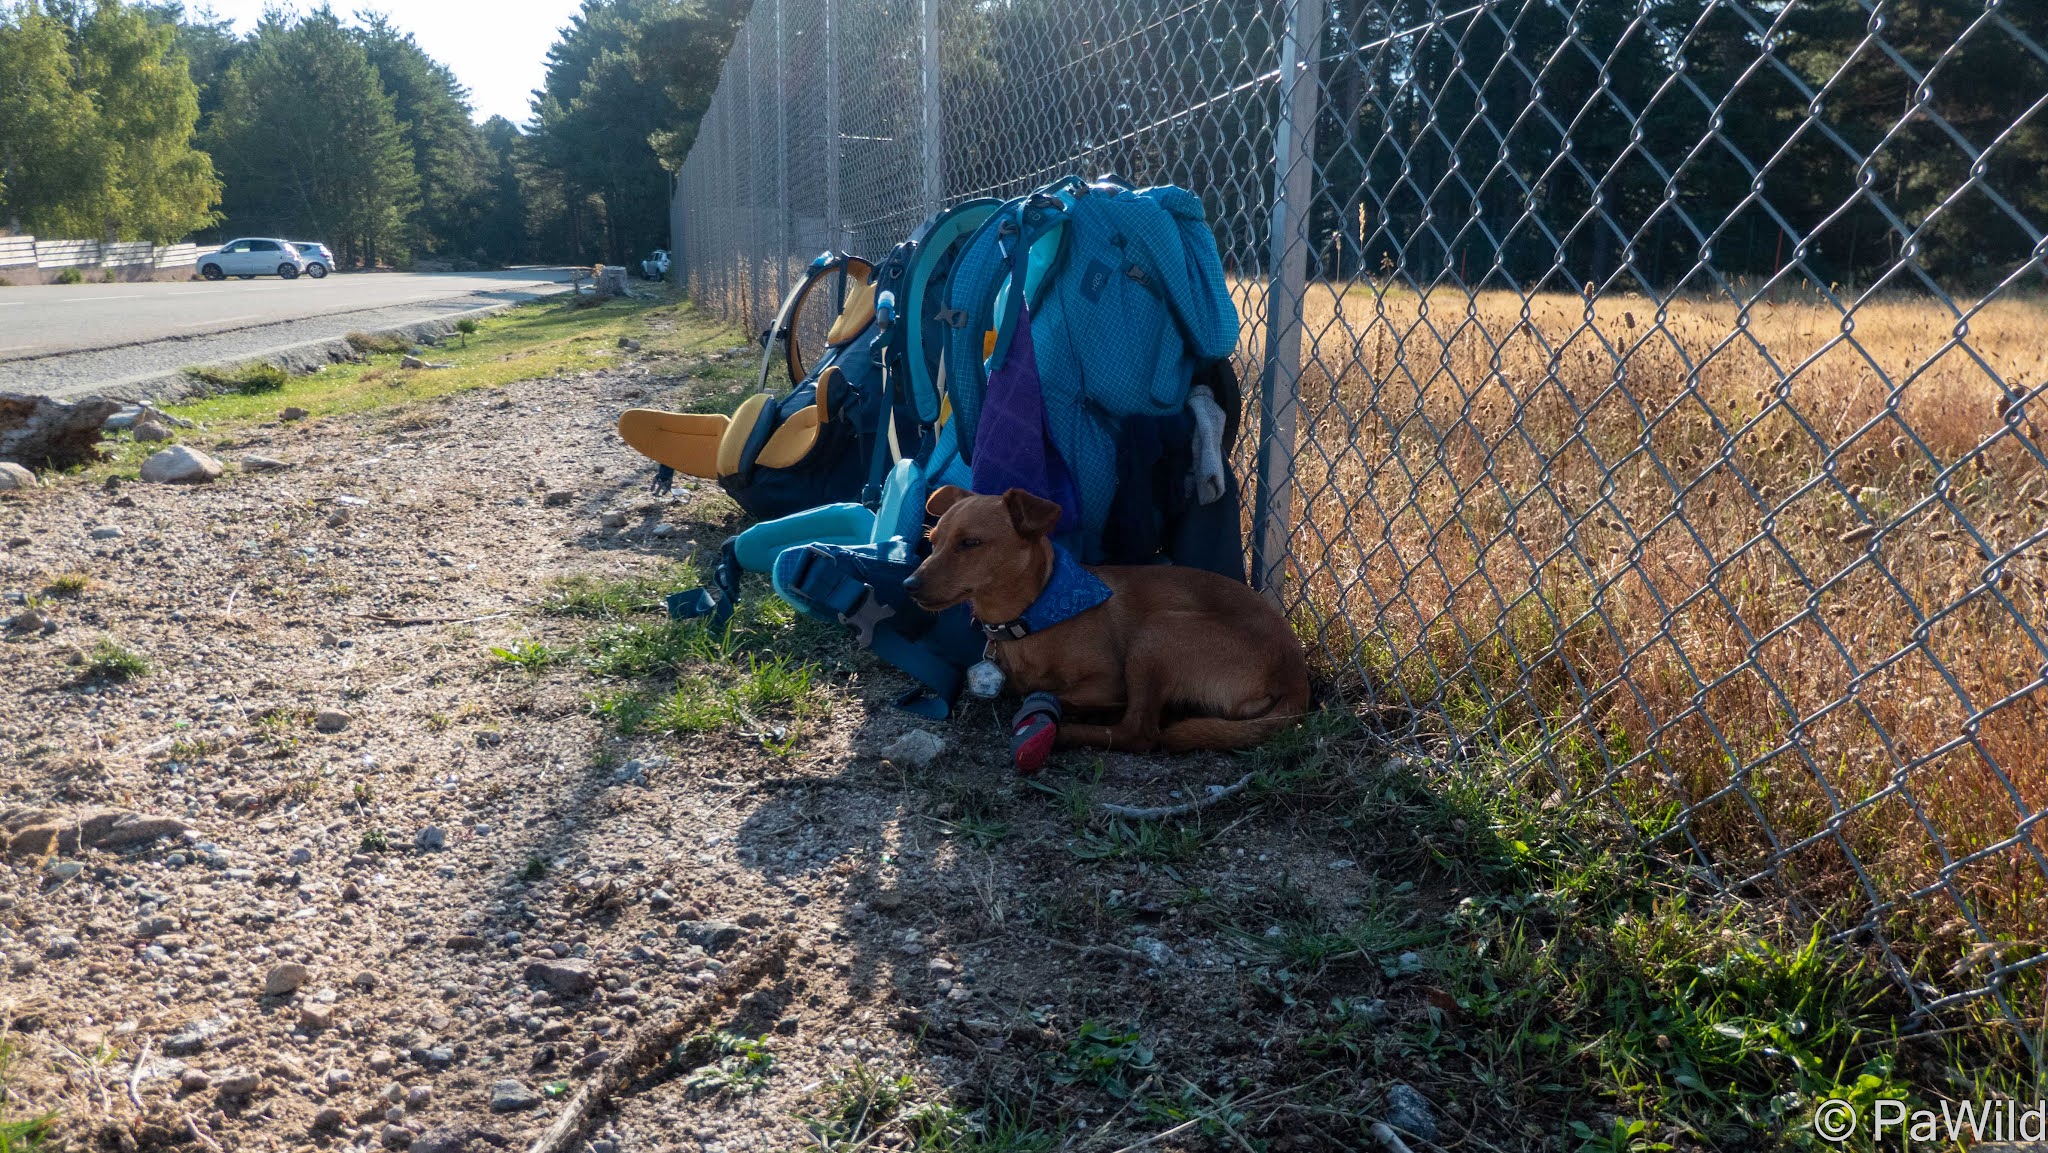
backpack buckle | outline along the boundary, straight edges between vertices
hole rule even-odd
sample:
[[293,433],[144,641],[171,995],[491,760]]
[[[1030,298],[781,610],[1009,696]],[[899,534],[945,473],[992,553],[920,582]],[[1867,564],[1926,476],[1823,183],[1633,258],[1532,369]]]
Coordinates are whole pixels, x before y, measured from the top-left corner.
[[933,321],[951,328],[958,329],[966,327],[968,317],[963,309],[941,308],[933,314]]

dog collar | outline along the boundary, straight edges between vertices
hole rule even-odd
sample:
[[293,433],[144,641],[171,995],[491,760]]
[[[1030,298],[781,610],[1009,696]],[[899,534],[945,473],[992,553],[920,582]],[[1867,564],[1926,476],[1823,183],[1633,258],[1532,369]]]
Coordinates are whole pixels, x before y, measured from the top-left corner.
[[1045,588],[1020,617],[1007,622],[991,623],[976,619],[975,623],[990,640],[1018,640],[1052,627],[1100,605],[1110,599],[1112,592],[1101,580],[1083,566],[1067,548],[1054,544],[1055,558],[1052,573]]

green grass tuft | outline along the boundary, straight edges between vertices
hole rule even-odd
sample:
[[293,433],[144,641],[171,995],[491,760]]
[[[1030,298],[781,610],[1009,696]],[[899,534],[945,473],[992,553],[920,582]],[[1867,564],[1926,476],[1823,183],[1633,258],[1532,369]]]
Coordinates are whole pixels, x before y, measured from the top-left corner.
[[97,640],[88,657],[84,670],[85,677],[116,681],[126,681],[143,677],[150,673],[152,666],[144,655],[126,647],[108,636]]
[[496,661],[528,673],[538,673],[565,661],[570,655],[567,651],[553,648],[538,640],[526,639],[506,647],[492,646],[489,651]]
[[242,396],[259,396],[279,392],[294,379],[293,374],[278,366],[266,363],[253,363],[225,369],[201,367],[187,368],[187,375],[211,391],[229,393]]

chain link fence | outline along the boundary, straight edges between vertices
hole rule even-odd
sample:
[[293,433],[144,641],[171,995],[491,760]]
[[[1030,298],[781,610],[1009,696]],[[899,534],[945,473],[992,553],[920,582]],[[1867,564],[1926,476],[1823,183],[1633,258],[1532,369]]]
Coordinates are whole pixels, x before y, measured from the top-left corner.
[[1977,0],[1283,0],[757,0],[676,187],[679,275],[702,304],[757,332],[805,260],[830,246],[877,258],[936,206],[968,196],[1017,194],[1068,172],[1182,184],[1202,195],[1235,285],[1255,458],[1250,542],[1257,580],[1293,614],[1348,695],[1449,762],[1506,760],[1538,802],[1604,806],[1643,838],[1690,854],[1702,876],[1738,894],[1771,892],[1892,968],[1925,1024],[2000,1018],[2036,1047],[2048,953],[2048,717],[2042,417],[2048,190],[2048,5]]

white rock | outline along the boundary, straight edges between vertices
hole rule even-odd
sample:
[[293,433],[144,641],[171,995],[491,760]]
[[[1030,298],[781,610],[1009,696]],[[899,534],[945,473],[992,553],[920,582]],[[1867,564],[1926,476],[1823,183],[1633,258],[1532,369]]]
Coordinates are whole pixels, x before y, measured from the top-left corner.
[[0,491],[38,487],[39,483],[34,473],[24,466],[13,462],[0,462]]
[[921,729],[912,729],[882,750],[883,758],[899,766],[915,769],[925,769],[938,761],[947,752],[947,744],[943,739],[932,733]]
[[195,484],[210,483],[223,473],[222,465],[212,457],[188,446],[178,445],[158,451],[145,461],[140,471],[141,479],[153,483],[180,484]]

